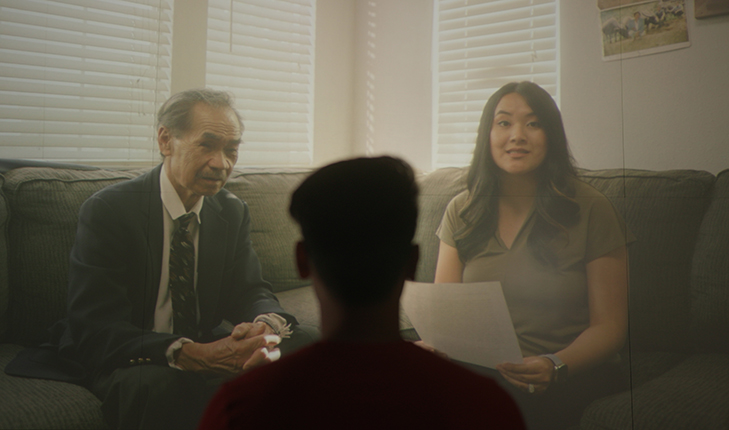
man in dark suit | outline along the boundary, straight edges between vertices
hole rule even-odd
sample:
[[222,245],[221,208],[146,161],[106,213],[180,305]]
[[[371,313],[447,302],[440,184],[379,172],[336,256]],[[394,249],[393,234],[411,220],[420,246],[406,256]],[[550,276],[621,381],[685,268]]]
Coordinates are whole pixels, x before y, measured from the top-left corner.
[[[115,428],[174,428],[195,427],[206,402],[221,380],[276,359],[281,352],[275,347],[283,337],[282,349],[311,341],[310,333],[299,330],[296,319],[281,308],[268,283],[262,279],[260,265],[249,236],[251,219],[247,205],[223,188],[237,160],[243,125],[227,94],[206,89],[186,91],[173,96],[160,108],[157,119],[157,140],[164,162],[152,171],[132,180],[107,187],[89,198],[80,210],[76,240],[72,250],[69,277],[68,318],[51,330],[58,335],[59,356],[80,362],[88,372],[90,389],[102,400],[105,419]],[[230,334],[221,335],[220,326],[225,320],[235,326]]]

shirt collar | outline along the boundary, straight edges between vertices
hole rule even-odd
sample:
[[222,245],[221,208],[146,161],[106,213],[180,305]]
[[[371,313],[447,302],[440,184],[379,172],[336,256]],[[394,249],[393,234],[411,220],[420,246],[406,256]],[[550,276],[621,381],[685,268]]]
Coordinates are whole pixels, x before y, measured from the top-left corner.
[[[160,194],[163,205],[170,216],[174,220],[187,213],[183,204],[167,175],[164,165],[163,165],[160,172]],[[195,218],[200,225],[201,223],[200,212],[205,199],[204,197],[199,199],[197,203],[191,208],[190,212],[195,213]]]

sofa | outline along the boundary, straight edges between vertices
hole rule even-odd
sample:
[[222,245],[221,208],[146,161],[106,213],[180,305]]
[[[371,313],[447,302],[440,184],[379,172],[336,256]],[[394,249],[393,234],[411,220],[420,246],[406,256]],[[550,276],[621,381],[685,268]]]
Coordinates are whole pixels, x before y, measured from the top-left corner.
[[[603,192],[623,215],[638,241],[630,246],[630,313],[629,340],[623,351],[622,367],[631,389],[593,402],[585,411],[579,427],[585,429],[729,429],[729,215],[729,170],[716,175],[698,170],[650,171],[616,169],[595,171],[580,170],[581,178]],[[24,163],[6,160],[0,179],[0,364],[4,368],[23,347],[40,344],[48,339],[47,328],[65,314],[69,254],[74,238],[78,209],[84,200],[99,189],[139,175],[145,170],[114,170],[80,166],[39,163],[27,168]],[[226,187],[249,204],[253,220],[252,241],[262,263],[264,277],[270,281],[283,307],[298,317],[301,323],[319,326],[318,306],[310,285],[297,277],[292,252],[299,233],[287,214],[289,194],[309,171],[296,169],[247,169],[234,171]],[[0,429],[42,428],[105,429],[98,401],[86,388],[64,382],[10,376],[0,373]],[[433,281],[439,239],[434,234],[448,201],[464,188],[464,168],[445,168],[417,177],[421,188],[419,223],[416,238],[422,252],[416,280],[426,282]],[[417,339],[417,334],[403,315],[400,328],[404,339]]]

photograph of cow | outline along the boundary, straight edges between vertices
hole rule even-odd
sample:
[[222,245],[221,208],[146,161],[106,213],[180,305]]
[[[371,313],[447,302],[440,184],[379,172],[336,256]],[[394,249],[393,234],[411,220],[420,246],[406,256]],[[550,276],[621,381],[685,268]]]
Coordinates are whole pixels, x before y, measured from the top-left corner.
[[621,59],[650,54],[686,47],[690,45],[685,10],[685,0],[659,0],[651,1],[634,2],[629,4],[605,9],[600,11],[603,60]]

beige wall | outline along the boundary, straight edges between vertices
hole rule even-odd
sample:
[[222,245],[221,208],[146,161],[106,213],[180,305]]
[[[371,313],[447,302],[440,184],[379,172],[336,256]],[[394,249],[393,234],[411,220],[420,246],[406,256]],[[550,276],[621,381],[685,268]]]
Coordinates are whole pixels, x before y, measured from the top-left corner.
[[729,15],[696,21],[693,17],[693,1],[686,0],[690,47],[678,50],[619,61],[604,62],[601,56],[598,12],[594,2],[581,0],[561,0],[561,53],[561,107],[571,146],[579,165],[588,168],[605,168],[622,167],[654,170],[675,169],[698,169],[716,173],[729,167],[729,37]]
[[326,164],[332,161],[350,156],[354,151],[353,133],[354,115],[354,106],[355,4],[355,0],[318,0],[316,15],[315,89],[314,128],[314,164],[318,166]]
[[170,85],[171,95],[192,88],[199,88],[205,86],[206,66],[207,17],[208,9],[208,0],[175,0],[174,7],[172,52]]
[[356,0],[355,102],[355,153],[370,155],[388,154],[400,156],[419,169],[431,170],[431,90],[432,2],[420,0]]
[[418,169],[429,170],[431,163],[431,86],[432,2],[419,0],[318,0],[317,7],[314,149],[315,164],[319,165],[344,157],[388,154],[402,157]]

